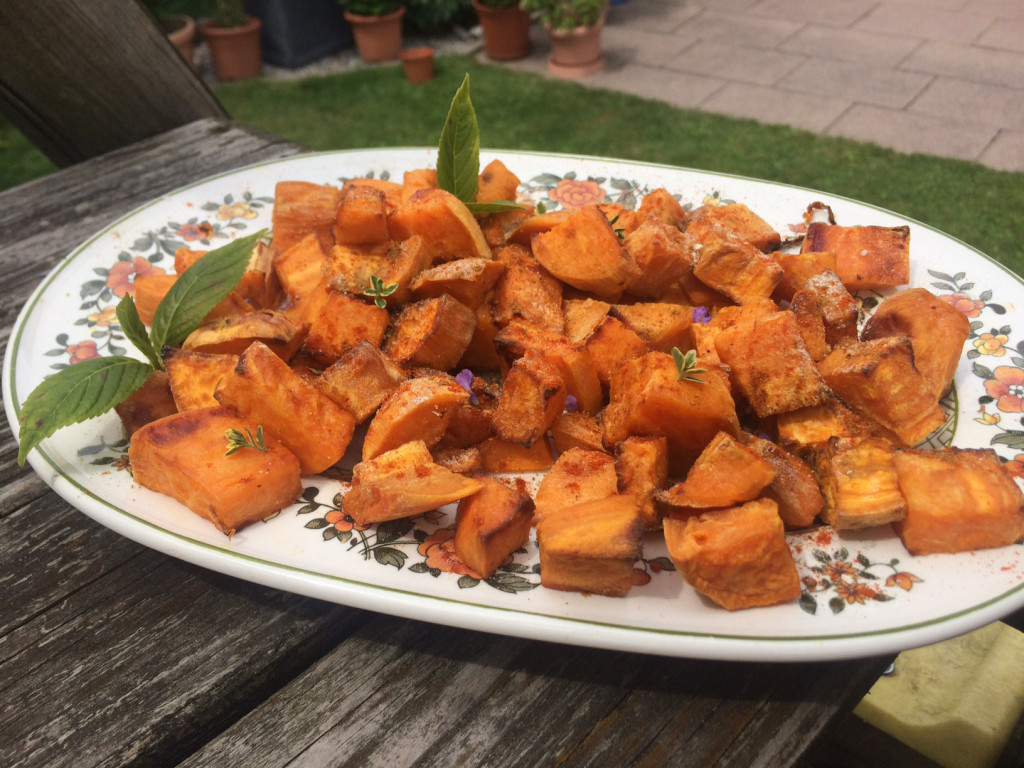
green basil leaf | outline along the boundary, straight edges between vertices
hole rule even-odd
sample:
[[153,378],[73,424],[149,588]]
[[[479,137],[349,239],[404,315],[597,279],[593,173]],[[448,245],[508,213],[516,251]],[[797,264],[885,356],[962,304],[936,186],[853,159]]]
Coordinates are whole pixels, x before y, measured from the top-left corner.
[[468,73],[453,99],[440,137],[437,170],[438,184],[440,188],[454,195],[465,204],[475,202],[478,187],[480,138],[477,120],[470,98],[469,77]]
[[176,346],[201,324],[206,315],[236,287],[249,265],[252,250],[267,230],[262,230],[254,234],[233,241],[208,253],[199,259],[180,276],[160,303],[155,313],[150,336],[153,348],[159,351],[165,346]]
[[147,359],[155,369],[163,370],[163,365],[159,353],[155,350],[137,310],[136,304],[131,296],[126,294],[119,303],[116,309],[116,314],[122,331],[126,337]]
[[505,211],[521,209],[525,210],[529,207],[510,201],[501,200],[503,201],[493,201],[485,203],[469,202],[465,204],[472,214],[476,215],[505,212]]
[[19,446],[18,465],[24,465],[28,453],[42,441],[61,428],[101,415],[120,403],[142,386],[153,372],[151,365],[123,356],[91,359],[64,369],[44,380],[26,399],[19,417]]

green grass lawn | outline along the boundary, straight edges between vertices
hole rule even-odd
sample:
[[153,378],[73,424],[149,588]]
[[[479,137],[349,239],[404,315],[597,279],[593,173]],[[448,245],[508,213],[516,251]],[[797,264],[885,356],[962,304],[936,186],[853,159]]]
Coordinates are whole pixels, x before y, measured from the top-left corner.
[[[440,58],[434,81],[414,86],[402,79],[398,65],[359,69],[338,75],[298,81],[254,81],[215,85],[215,92],[235,119],[285,137],[312,149],[436,145],[449,101],[467,71],[471,76],[473,101],[481,128],[481,143],[486,148],[533,150],[611,156],[724,172],[804,186],[861,200],[921,220],[970,244],[1024,275],[1024,181],[1021,174],[995,171],[974,163],[896,152],[843,139],[828,138],[788,128],[682,110],[640,98],[478,64],[471,56]],[[45,173],[50,169],[21,159],[11,174],[7,165],[26,154],[24,142],[0,124],[0,188],[21,182],[27,172]]]

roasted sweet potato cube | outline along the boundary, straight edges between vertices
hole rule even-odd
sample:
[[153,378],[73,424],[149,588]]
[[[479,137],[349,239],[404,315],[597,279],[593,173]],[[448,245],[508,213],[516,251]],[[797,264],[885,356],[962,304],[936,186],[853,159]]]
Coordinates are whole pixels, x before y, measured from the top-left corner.
[[778,415],[776,427],[780,441],[786,448],[800,456],[808,457],[814,452],[822,449],[832,436],[848,438],[883,437],[893,442],[899,442],[897,437],[878,423],[853,411],[832,394],[821,404]]
[[451,471],[435,463],[423,441],[411,441],[355,466],[350,491],[343,497],[342,510],[359,524],[376,523],[419,515],[470,496],[483,488],[480,481]]
[[445,261],[466,258],[491,258],[491,252],[478,223],[465,204],[449,192],[438,189],[420,189],[395,210],[388,222],[393,239],[404,240],[418,234],[422,239],[432,262]]
[[321,281],[327,269],[328,261],[320,240],[314,233],[310,233],[295,243],[285,251],[278,252],[274,258],[273,269],[289,301],[294,302],[299,300],[311,293]]
[[897,436],[902,447],[911,447],[919,443],[945,422],[945,415],[928,383],[916,368],[911,343],[906,337],[887,337],[848,345],[835,349],[820,365],[822,374],[830,387],[851,408],[883,425]]
[[523,246],[511,245],[500,250],[495,258],[505,265],[505,270],[495,284],[493,318],[500,325],[506,325],[516,317],[520,317],[557,332],[561,333],[564,326],[562,311],[563,284],[546,271]]
[[829,270],[834,272],[836,267],[836,260],[834,252],[829,251],[799,252],[792,253],[780,251],[774,254],[775,261],[782,267],[783,272],[782,277],[773,295],[778,299],[787,301],[791,300],[794,294],[803,288],[807,280],[822,272]]
[[334,291],[329,293],[326,302],[311,324],[303,346],[304,351],[324,365],[331,365],[346,352],[361,341],[366,341],[376,347],[381,346],[390,320],[387,310],[378,307],[372,302],[343,293]]
[[635,496],[637,503],[637,507],[646,530],[661,529],[661,519],[655,500],[655,493],[666,487],[668,480],[668,446],[667,439],[663,437],[651,437],[633,436],[621,442],[616,446],[615,459],[615,469],[618,480],[618,493]]
[[685,519],[664,518],[664,531],[670,557],[685,580],[699,592],[728,610],[770,605],[797,599],[801,593],[801,583],[794,561],[786,542],[783,523],[777,511],[775,502],[767,499],[758,499],[739,506],[708,511]]
[[475,324],[470,341],[459,362],[457,367],[464,368],[479,372],[494,371],[501,369],[501,361],[494,348],[494,340],[501,327],[494,320],[491,304],[483,302],[475,311]]
[[176,274],[146,274],[136,276],[133,281],[135,305],[140,318],[145,325],[152,326],[154,316],[158,306],[179,278]]
[[652,218],[645,221],[625,237],[623,245],[639,268],[626,287],[628,292],[637,296],[653,298],[659,297],[669,288],[678,283],[679,278],[693,267],[692,240],[688,238],[674,225]]
[[693,323],[693,307],[676,304],[648,302],[629,305],[614,305],[609,314],[617,318],[646,342],[652,351],[670,352],[673,347],[684,349],[693,348],[694,344],[690,329]]
[[521,180],[498,159],[494,159],[483,168],[479,175],[478,182],[477,201],[481,203],[499,201],[515,201]]
[[355,421],[353,416],[296,373],[267,346],[258,341],[252,343],[240,357],[236,368],[221,380],[214,395],[221,404],[233,407],[249,419],[262,426],[265,432],[279,440],[294,453],[299,460],[303,474],[317,474],[340,460],[353,436]]
[[813,221],[808,227],[801,251],[833,251],[837,260],[835,270],[843,284],[851,291],[893,288],[907,284],[910,278],[909,257],[910,228],[906,226],[889,228],[878,226],[841,226]]
[[472,310],[446,295],[435,298],[427,299],[405,306],[397,317],[391,334],[385,343],[384,351],[394,360],[403,365],[428,367],[443,371],[454,368],[468,347],[476,326],[476,315]]
[[1014,479],[991,449],[965,449],[949,448],[942,451],[909,450],[897,453],[895,460],[900,489],[907,500],[907,515],[895,527],[904,545],[914,555],[961,552],[978,549],[1005,546],[1021,540],[1024,535],[1024,498]]
[[614,458],[606,452],[573,448],[561,454],[541,481],[534,498],[537,518],[541,518],[547,513],[582,502],[608,497],[618,493],[618,483]]
[[115,407],[115,411],[121,420],[125,434],[129,438],[141,427],[157,419],[179,412],[171,393],[169,377],[165,371],[154,370],[143,385]]
[[133,435],[129,452],[134,480],[145,487],[171,496],[229,536],[246,523],[261,519],[293,503],[302,493],[299,460],[268,433],[264,437],[263,448],[242,448],[228,456],[228,432],[234,430],[256,436],[259,428],[255,421],[240,416],[234,409],[217,406],[171,415],[148,424]]
[[633,496],[614,495],[570,506],[564,506],[544,514],[538,522],[537,533],[542,586],[552,589],[590,593],[614,597],[626,596],[632,586],[633,566],[642,555],[641,541],[643,525]]
[[628,251],[624,249],[610,223],[596,206],[586,206],[575,211],[570,217],[547,232],[535,236],[532,242],[533,252],[539,263],[553,275],[571,286],[591,293],[597,298],[613,302],[618,300],[624,291],[639,275],[639,268]]
[[411,285],[414,278],[431,264],[429,251],[422,237],[414,236],[400,242],[390,242],[375,246],[335,246],[331,252],[329,268],[333,278],[331,284],[334,289],[358,295],[374,295],[366,292],[372,289],[373,277],[379,278],[381,282],[391,292],[382,297],[389,308],[400,307],[412,299]]
[[419,190],[437,188],[438,186],[436,170],[431,168],[423,168],[404,172],[401,188],[401,194],[400,199],[395,200],[395,207],[400,202],[406,201]]
[[320,239],[325,249],[333,244],[333,229],[341,196],[341,190],[331,185],[323,185],[301,181],[281,181],[276,184],[272,217],[272,246],[276,253],[283,253],[311,233],[315,233]]
[[735,303],[731,298],[709,286],[696,277],[692,270],[682,274],[678,282],[680,287],[685,294],[690,304],[694,306],[703,306],[710,309],[731,305]]
[[[402,184],[389,179],[360,177],[348,179],[341,187],[339,202],[353,187],[363,187],[372,189],[383,193],[387,204],[389,214],[396,210],[406,197],[407,188],[404,183],[404,173]],[[436,172],[434,176],[436,187]]]
[[821,315],[825,331],[826,341],[829,346],[833,347],[850,340],[856,340],[859,309],[858,303],[842,283],[835,272],[830,269],[808,278],[802,290],[812,296]]
[[776,473],[774,467],[757,453],[726,432],[719,432],[704,449],[688,472],[684,481],[676,484],[658,497],[671,506],[695,509],[729,507],[754,499],[775,479]]
[[559,210],[539,214],[535,212],[521,220],[507,235],[507,242],[523,246],[529,246],[534,236],[548,231],[569,218],[573,212],[569,210]]
[[545,470],[552,466],[554,459],[550,445],[547,440],[538,440],[529,448],[493,436],[479,445],[483,471],[498,473],[533,472]]
[[506,267],[502,262],[487,259],[471,258],[443,263],[424,270],[415,277],[410,285],[413,297],[417,299],[436,297],[446,294],[475,311],[483,302]]
[[700,239],[707,229],[714,228],[727,231],[740,240],[747,242],[763,252],[774,251],[781,243],[781,236],[773,227],[742,203],[732,203],[721,205],[705,205],[692,212],[687,221],[686,230]]
[[744,434],[744,443],[770,464],[776,473],[770,485],[762,491],[762,496],[776,501],[779,514],[787,528],[801,528],[811,525],[823,506],[823,498],[815,475],[810,466],[777,444],[760,437]]
[[227,354],[238,355],[245,351],[253,342],[259,341],[284,360],[290,360],[302,345],[309,327],[294,323],[281,313],[270,310],[259,310],[251,313],[226,317],[204,324],[191,333],[182,344],[182,349],[213,354]]
[[807,352],[813,361],[819,362],[825,358],[832,349],[827,340],[825,326],[821,311],[815,298],[807,290],[800,290],[791,298],[789,310],[793,316]]
[[457,508],[455,541],[454,545],[456,555],[482,578],[487,578],[515,552],[527,543],[532,526],[534,503],[528,495],[507,485],[492,477],[481,475],[476,478],[482,486],[478,492],[460,501]]
[[499,401],[500,389],[479,378],[474,378],[470,386],[470,398],[457,407],[453,412],[444,435],[438,444],[438,448],[462,448],[477,445],[493,435],[492,424],[494,415]]
[[443,448],[436,446],[431,451],[434,462],[445,469],[464,475],[473,476],[482,471],[482,461],[480,451],[476,445],[463,448]]
[[228,354],[212,354],[176,348],[165,348],[163,355],[163,362],[169,378],[170,390],[178,411],[184,411],[202,407],[210,407],[218,405],[214,392],[219,381],[234,369],[238,361],[238,355]]
[[563,411],[568,393],[557,366],[542,353],[530,350],[513,364],[503,382],[502,391],[492,424],[495,435],[503,439],[528,447],[545,436],[555,417]]
[[703,283],[737,303],[741,304],[771,296],[782,276],[782,269],[775,261],[753,245],[719,230],[712,230],[713,235],[700,240],[692,274]]
[[807,350],[792,312],[780,311],[748,322],[740,323],[723,329],[715,338],[715,346],[721,361],[731,369],[730,378],[735,388],[746,398],[757,415],[764,417],[822,403],[829,393],[827,385]]
[[334,234],[336,242],[342,244],[370,244],[386,242],[389,238],[387,217],[388,209],[386,198],[383,192],[366,186],[357,185],[347,189],[344,193],[337,211]]
[[658,188],[643,196],[637,212],[642,220],[652,218],[672,226],[678,226],[687,219],[688,215],[684,208],[672,193],[663,188]]
[[900,521],[906,516],[907,505],[899,486],[895,463],[896,452],[891,443],[881,438],[854,439],[846,438],[831,438],[823,450],[816,455],[815,467],[824,500],[821,516],[822,520],[837,530],[865,528]]
[[593,359],[600,382],[607,385],[614,372],[625,362],[642,356],[651,350],[647,343],[636,333],[630,329],[619,319],[610,315],[602,321],[586,340],[585,347]]
[[557,416],[551,426],[550,431],[557,453],[563,453],[572,448],[580,448],[588,450],[603,451],[603,430],[597,416],[578,411],[573,412],[565,411]]
[[374,458],[405,443],[420,439],[429,448],[437,443],[445,433],[454,411],[461,405],[469,400],[470,393],[459,385],[452,377],[441,374],[429,374],[402,382],[388,397],[379,408],[368,428],[362,445],[362,457],[364,461]]
[[355,345],[345,353],[317,379],[316,386],[332,400],[354,416],[357,423],[362,423],[370,417],[384,401],[406,378],[404,371],[388,357],[366,340]]
[[925,288],[910,288],[885,299],[865,325],[861,338],[866,340],[903,335],[910,339],[914,354],[914,364],[925,379],[935,397],[939,398],[948,390],[956,371],[964,345],[970,334],[970,322],[965,314],[938,298]]
[[[509,235],[519,227],[524,221],[533,216],[532,211],[525,207],[521,207],[484,215],[478,215],[477,218],[485,238],[493,253],[510,244]],[[528,245],[528,241],[520,244],[521,245]]]
[[583,344],[608,314],[612,306],[610,303],[588,298],[586,299],[567,299],[562,302],[562,309],[565,321],[564,335],[573,343]]

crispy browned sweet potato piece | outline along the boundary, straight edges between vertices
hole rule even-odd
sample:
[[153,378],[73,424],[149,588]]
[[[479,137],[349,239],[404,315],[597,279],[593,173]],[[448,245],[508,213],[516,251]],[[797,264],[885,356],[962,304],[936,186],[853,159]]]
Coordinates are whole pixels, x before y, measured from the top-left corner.
[[[694,277],[735,302],[741,304],[771,296],[782,276],[782,269],[775,261],[753,245],[717,228],[711,228],[695,246],[696,259],[692,271]],[[684,287],[689,292],[689,287],[684,283]]]
[[[382,179],[362,177],[349,179],[342,186],[339,199],[349,192],[354,187],[365,187],[382,192],[385,196],[389,214],[393,212],[402,202],[406,197],[407,188],[405,186],[403,173],[403,184],[387,179]],[[409,172],[414,174],[417,172]]]
[[1020,540],[1024,534],[1024,495],[992,449],[964,449],[950,448],[942,451],[909,450],[897,453],[895,461],[900,487],[907,501],[907,517],[895,527],[906,548],[913,554],[951,553],[1007,545]]
[[311,324],[302,349],[323,365],[331,365],[356,344],[365,341],[376,347],[380,347],[389,324],[389,315],[386,309],[377,307],[373,302],[332,290],[328,295],[325,303]]
[[482,482],[451,471],[435,463],[423,441],[413,441],[356,465],[350,490],[343,498],[342,510],[359,524],[368,524],[415,516],[470,496],[481,489]]
[[421,189],[400,205],[388,220],[392,238],[403,240],[416,235],[421,236],[432,261],[446,261],[465,258],[491,258],[491,252],[478,223],[464,203],[450,193],[440,189]]
[[260,341],[285,361],[291,359],[301,346],[309,327],[294,323],[282,314],[271,310],[260,310],[251,313],[226,317],[204,324],[191,333],[182,344],[182,349],[213,354],[242,354],[254,341]]
[[604,451],[602,439],[603,431],[597,416],[578,411],[572,412],[565,411],[557,416],[551,426],[550,430],[556,451],[561,454],[572,448],[580,448],[588,450]]
[[367,430],[362,447],[362,459],[368,460],[408,442],[420,440],[429,448],[437,443],[444,434],[455,410],[469,399],[470,393],[449,376],[441,374],[431,374],[404,381],[391,393],[377,411]]
[[142,426],[163,417],[176,413],[178,409],[171,393],[169,377],[165,371],[154,370],[146,382],[126,399],[114,407],[115,411],[121,420],[126,436],[130,438]]
[[677,483],[658,497],[671,506],[694,509],[728,507],[754,499],[775,479],[776,473],[774,467],[757,453],[726,432],[719,432],[703,450],[681,483]]
[[611,378],[609,404],[602,413],[606,447],[612,447],[631,435],[664,436],[668,438],[670,471],[675,474],[684,474],[720,430],[738,436],[739,425],[734,402],[728,387],[719,377],[707,375],[701,383],[678,379],[678,372],[671,355],[653,352],[624,364]]
[[910,231],[908,226],[889,228],[878,226],[841,226],[814,222],[809,225],[801,250],[806,251],[834,251],[836,259],[835,270],[844,285],[851,291],[891,288],[907,284],[909,280],[909,249]]
[[353,416],[296,373],[279,357],[261,342],[253,342],[241,356],[235,369],[221,380],[215,392],[218,402],[234,408],[264,429],[265,433],[277,438],[297,456],[304,474],[316,474],[335,464],[343,455],[353,435],[355,421]]
[[314,233],[310,233],[286,250],[278,253],[274,258],[273,267],[279,281],[289,301],[296,302],[311,293],[321,281],[327,269],[328,261],[320,240]]
[[965,314],[938,298],[925,288],[910,288],[884,300],[865,325],[861,338],[867,340],[895,336],[904,336],[910,339],[914,354],[914,365],[921,373],[935,397],[939,398],[947,391],[955,374],[964,345],[970,334],[970,322]]
[[393,201],[392,210],[396,207],[398,203],[406,201],[414,194],[422,189],[430,189],[438,187],[437,176],[436,170],[431,168],[423,168],[404,172],[400,198]]
[[534,503],[530,497],[492,477],[481,475],[476,478],[482,485],[480,491],[459,501],[456,518],[455,551],[459,558],[482,578],[487,578],[511,555],[528,541],[532,524]]
[[922,441],[945,422],[945,416],[928,383],[916,368],[911,343],[906,337],[887,337],[848,345],[836,349],[819,365],[825,380],[842,400],[856,411],[878,422],[895,434],[903,447],[911,447]]
[[550,230],[570,217],[572,212],[568,210],[560,210],[539,214],[535,213],[524,218],[507,234],[508,242],[523,246],[530,246],[533,236]]
[[499,160],[495,158],[483,168],[479,175],[477,197],[477,202],[510,201],[515,201],[520,183],[520,179]]
[[642,221],[651,218],[673,226],[678,226],[687,219],[688,214],[674,195],[663,188],[659,188],[650,192],[643,197],[637,212]]
[[392,332],[385,343],[384,351],[399,364],[434,368],[443,371],[454,368],[468,347],[476,326],[476,313],[449,296],[443,295],[405,306],[395,321]]
[[318,378],[315,385],[331,399],[355,417],[357,424],[369,418],[406,377],[401,368],[369,342],[363,341],[358,343],[345,353]]
[[822,520],[837,530],[865,528],[899,521],[906,517],[907,505],[899,486],[895,463],[896,452],[891,443],[879,438],[854,439],[846,438],[832,438],[816,456],[816,470],[824,499],[824,506],[821,512]]
[[495,435],[503,439],[528,447],[538,440],[545,437],[548,429],[556,416],[563,411],[568,393],[557,366],[543,354],[534,350],[529,350],[514,363],[503,381],[502,391],[492,424]]
[[700,240],[708,229],[726,230],[740,240],[747,242],[763,252],[776,250],[781,242],[781,236],[774,228],[742,203],[734,203],[722,205],[705,205],[692,212],[687,222],[686,230]]
[[414,299],[438,297],[446,293],[469,308],[476,310],[483,302],[505,269],[503,262],[487,259],[471,258],[446,262],[424,270],[415,277],[410,286]]
[[618,480],[618,493],[635,496],[637,503],[637,507],[646,530],[661,529],[661,518],[655,502],[655,493],[666,487],[668,480],[668,446],[667,439],[663,437],[651,437],[633,436],[616,445],[615,462],[615,469]]
[[857,327],[859,308],[857,300],[853,297],[832,270],[826,270],[811,277],[806,281],[802,290],[812,297],[822,318],[827,344],[832,347],[857,338]]
[[325,249],[333,244],[333,230],[342,191],[330,185],[322,185],[301,181],[283,181],[276,184],[272,220],[272,247],[278,253],[283,253],[313,231],[319,237]]
[[677,304],[647,302],[630,305],[614,305],[609,314],[617,318],[646,342],[652,351],[670,352],[672,348],[691,349],[694,345],[690,329],[693,323],[693,307]]
[[551,589],[583,592],[615,597],[625,596],[631,589],[633,566],[642,555],[641,541],[643,526],[633,496],[614,495],[603,498],[554,509],[540,517],[537,530],[542,585]]
[[692,240],[686,237],[675,225],[652,218],[646,220],[624,238],[623,244],[638,267],[626,288],[632,294],[643,297],[658,298],[668,289],[677,284],[680,277],[693,266]]
[[470,341],[459,362],[457,367],[470,369],[477,372],[494,371],[501,369],[501,361],[494,348],[494,340],[500,328],[493,316],[491,303],[483,303],[475,310],[475,317],[476,323]]
[[219,405],[214,395],[217,383],[237,365],[238,355],[201,353],[178,348],[166,348],[163,353],[163,362],[169,378],[169,386],[178,411],[184,411],[202,407],[209,407]]
[[389,238],[387,215],[388,211],[386,196],[382,191],[365,186],[355,185],[345,190],[338,208],[334,233],[336,242],[340,244],[368,244],[386,242]]
[[389,308],[399,307],[411,300],[412,296],[411,284],[415,276],[431,264],[431,256],[424,239],[416,235],[400,242],[389,242],[372,246],[366,245],[350,246],[337,244],[330,252],[329,269],[332,276],[331,287],[337,290],[363,296],[372,287],[373,277],[378,278],[392,292],[383,297]]
[[786,542],[783,524],[776,510],[775,501],[760,499],[735,507],[710,511],[684,519],[664,519],[664,530],[670,556],[685,580],[698,591],[728,610],[770,605],[796,599],[801,595],[801,584],[795,564]]
[[495,258],[505,266],[505,270],[495,284],[493,318],[500,325],[506,325],[517,316],[559,333],[563,330],[562,302],[563,284],[541,267],[526,248],[518,245],[510,245],[500,250]]
[[587,206],[576,211],[567,219],[549,231],[535,236],[532,242],[533,252],[539,263],[553,275],[575,288],[593,293],[595,297],[616,302],[628,285],[638,277],[639,269],[629,252],[624,249],[609,222],[596,206]]
[[293,503],[302,492],[299,462],[293,454],[270,435],[264,437],[265,451],[254,448],[244,448],[228,455],[228,430],[257,434],[257,424],[252,420],[241,417],[234,409],[218,406],[171,415],[148,424],[133,435],[129,452],[134,480],[145,487],[171,496],[230,536],[245,523],[261,519]]
[[834,252],[829,251],[819,252],[805,252],[791,253],[780,251],[773,255],[777,263],[782,267],[783,275],[774,293],[775,298],[787,301],[791,300],[794,294],[803,288],[807,280],[822,272],[829,270],[834,272],[836,267],[836,260]]
[[553,510],[583,502],[618,494],[618,484],[614,458],[606,452],[575,448],[562,453],[541,481],[534,498],[538,519]]
[[807,464],[780,446],[768,440],[744,433],[744,443],[769,463],[775,471],[775,477],[769,486],[762,491],[762,496],[773,500],[777,503],[779,514],[787,528],[801,528],[811,525],[823,506],[823,498],[815,474]]
[[716,308],[731,305],[735,303],[731,298],[702,282],[691,270],[683,274],[679,280],[679,285],[685,294],[690,304],[694,306],[704,306],[710,310]]
[[615,371],[624,363],[642,356],[651,350],[647,343],[637,334],[616,317],[608,315],[586,339],[585,348],[591,356],[597,370],[598,377],[602,384],[607,385]]
[[549,443],[545,440],[538,440],[529,448],[494,437],[482,442],[479,446],[483,471],[499,473],[528,472],[542,471],[552,466],[554,459]]
[[584,342],[598,326],[608,314],[612,306],[610,303],[587,298],[588,299],[567,299],[563,301],[562,307],[565,320],[565,336],[573,343],[579,344]]
[[480,451],[476,445],[463,448],[443,448],[439,445],[430,450],[435,463],[444,468],[463,475],[473,476],[482,471],[482,461]]
[[721,361],[731,369],[730,378],[736,388],[747,399],[758,416],[764,417],[822,403],[829,394],[827,386],[805,346],[792,313],[781,311],[747,322],[743,322],[723,329],[715,338],[715,346]]
[[806,458],[814,452],[822,449],[832,436],[849,438],[883,437],[893,442],[900,442],[896,436],[876,422],[853,411],[834,395],[830,395],[822,404],[779,415],[775,425],[781,442],[788,450]]
[[827,356],[831,349],[826,337],[826,331],[824,321],[818,305],[813,296],[807,290],[800,290],[791,298],[789,310],[793,316],[807,352],[813,361],[819,362]]

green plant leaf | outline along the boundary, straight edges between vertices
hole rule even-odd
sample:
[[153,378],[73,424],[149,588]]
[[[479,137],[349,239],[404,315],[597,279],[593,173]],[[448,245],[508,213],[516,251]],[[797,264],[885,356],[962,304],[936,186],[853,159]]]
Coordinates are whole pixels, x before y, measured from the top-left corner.
[[119,303],[116,309],[116,314],[122,331],[126,337],[147,359],[155,369],[163,370],[163,365],[159,353],[153,346],[147,333],[145,326],[138,313],[134,300],[130,295],[126,294]]
[[159,350],[165,346],[177,346],[200,324],[207,314],[235,288],[247,269],[253,247],[265,235],[266,229],[242,238],[207,253],[181,275],[156,309],[150,336],[154,350]]
[[37,386],[24,402],[19,419],[20,426],[18,463],[23,466],[28,453],[41,442],[59,429],[103,414],[121,402],[142,386],[153,372],[152,365],[122,356],[91,359],[63,369]]
[[478,187],[480,138],[477,120],[470,98],[469,74],[467,74],[453,99],[440,137],[437,170],[438,184],[440,188],[454,195],[465,204],[475,202]]
[[519,209],[528,209],[528,207],[511,201],[500,200],[485,203],[471,202],[465,203],[470,212],[475,215],[497,213]]

